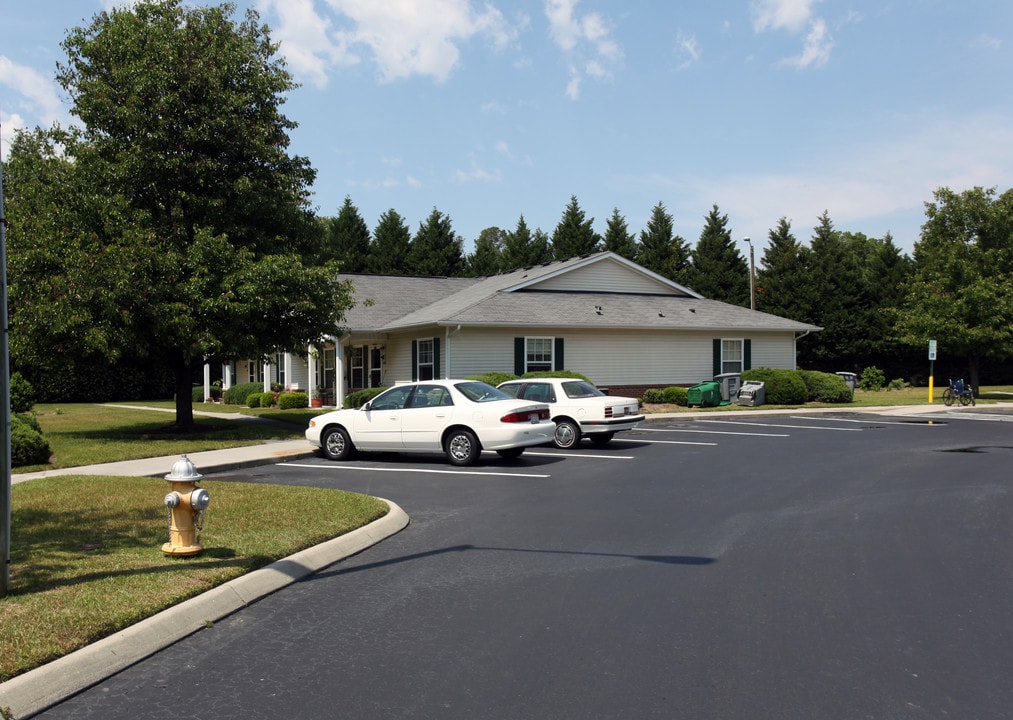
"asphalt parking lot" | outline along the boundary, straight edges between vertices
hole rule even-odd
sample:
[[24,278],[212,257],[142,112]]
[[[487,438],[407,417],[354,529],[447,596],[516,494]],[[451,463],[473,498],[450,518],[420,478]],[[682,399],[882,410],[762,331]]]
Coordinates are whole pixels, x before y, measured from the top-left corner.
[[452,468],[441,457],[379,455],[339,464],[316,458],[226,473],[215,478],[339,487],[392,499],[412,517],[409,528],[373,547],[270,596],[39,715],[48,718],[259,718],[263,717],[468,718],[1013,718],[1013,545],[1010,541],[1013,414],[941,411],[914,416],[837,413],[654,421],[600,449],[531,448],[515,463],[490,454],[476,468]]

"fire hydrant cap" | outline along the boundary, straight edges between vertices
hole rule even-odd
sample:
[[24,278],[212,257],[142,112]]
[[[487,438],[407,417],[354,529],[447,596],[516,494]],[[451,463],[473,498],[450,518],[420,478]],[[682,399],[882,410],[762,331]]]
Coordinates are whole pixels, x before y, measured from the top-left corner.
[[175,462],[170,473],[166,475],[164,479],[168,481],[179,482],[196,482],[202,479],[203,475],[198,472],[194,464],[183,454],[180,459]]

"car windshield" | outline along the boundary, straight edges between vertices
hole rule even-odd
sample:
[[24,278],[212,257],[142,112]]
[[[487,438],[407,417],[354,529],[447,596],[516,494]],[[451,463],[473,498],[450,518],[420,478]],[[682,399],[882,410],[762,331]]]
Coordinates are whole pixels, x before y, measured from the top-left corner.
[[568,398],[580,398],[600,396],[604,396],[605,394],[589,383],[582,381],[563,382],[563,388],[565,393]]
[[471,401],[478,402],[486,402],[507,399],[511,399],[509,395],[498,389],[486,383],[477,381],[469,381],[455,384],[455,388]]

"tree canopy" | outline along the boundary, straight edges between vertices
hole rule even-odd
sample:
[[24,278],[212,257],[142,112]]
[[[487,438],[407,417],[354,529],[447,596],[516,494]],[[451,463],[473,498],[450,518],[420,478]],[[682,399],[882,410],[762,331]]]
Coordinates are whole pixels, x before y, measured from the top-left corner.
[[[12,336],[17,336],[15,362],[60,364],[54,347],[68,353],[92,352],[112,359],[126,355],[171,366],[176,380],[176,423],[184,428],[193,425],[191,377],[204,361],[261,356],[315,342],[332,333],[349,303],[349,289],[334,282],[337,264],[308,262],[319,255],[323,233],[307,202],[315,173],[306,158],[288,155],[288,131],[296,126],[279,111],[285,94],[296,86],[254,11],[239,22],[232,20],[233,4],[188,9],[178,0],[157,0],[97,14],[89,26],[71,29],[63,44],[68,60],[58,65],[57,77],[83,127],[70,133],[54,129],[23,136],[11,153],[13,184],[10,201],[12,264],[48,269],[48,284],[19,271],[12,287]],[[44,305],[47,317],[70,313],[71,319],[52,331],[43,328],[35,312]],[[60,177],[59,195],[42,185],[45,177]],[[43,231],[44,246],[31,251]]]
[[696,247],[693,252],[688,281],[689,286],[706,297],[737,305],[749,307],[749,271],[748,264],[735,245],[727,226],[728,215],[722,215],[715,203],[705,219],[705,224]]
[[600,249],[601,239],[593,228],[594,219],[586,217],[575,196],[571,196],[571,199],[553,233],[551,240],[553,255],[557,260],[580,256],[596,252]]

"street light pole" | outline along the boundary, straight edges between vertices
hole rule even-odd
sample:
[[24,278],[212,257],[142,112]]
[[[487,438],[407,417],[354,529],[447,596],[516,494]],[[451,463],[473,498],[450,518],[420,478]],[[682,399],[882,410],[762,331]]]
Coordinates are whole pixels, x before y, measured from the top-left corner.
[[756,310],[755,299],[755,276],[754,249],[750,237],[743,237],[743,241],[749,244],[750,273],[749,277],[750,281],[750,310]]

